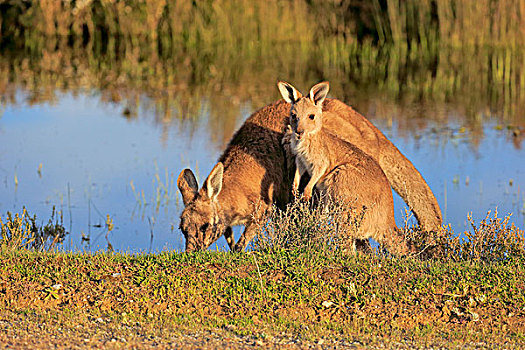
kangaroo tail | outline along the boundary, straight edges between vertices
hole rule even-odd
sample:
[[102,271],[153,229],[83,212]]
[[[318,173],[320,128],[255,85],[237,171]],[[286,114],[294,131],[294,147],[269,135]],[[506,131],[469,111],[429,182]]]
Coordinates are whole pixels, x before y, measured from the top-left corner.
[[379,158],[379,164],[383,170],[393,189],[398,193],[413,212],[422,229],[430,231],[439,229],[442,223],[442,216],[440,208],[433,193],[421,175],[411,162],[388,140],[385,139],[386,143],[383,143],[382,151]]

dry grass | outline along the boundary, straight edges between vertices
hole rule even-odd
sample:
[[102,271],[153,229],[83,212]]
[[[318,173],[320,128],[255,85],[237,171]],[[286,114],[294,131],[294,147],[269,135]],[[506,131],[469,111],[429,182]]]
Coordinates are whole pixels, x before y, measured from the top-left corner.
[[36,215],[31,216],[24,207],[22,213],[15,213],[14,215],[10,212],[6,213],[5,222],[0,216],[0,231],[1,235],[0,244],[0,251],[4,252],[9,251],[14,251],[22,249],[50,250],[62,242],[68,233],[63,225],[63,219],[62,212],[56,212],[54,207],[53,207],[51,216],[47,224],[42,226],[38,226]]
[[445,261],[490,262],[502,262],[514,260],[525,261],[525,233],[513,223],[509,224],[511,213],[502,218],[498,218],[498,213],[496,209],[492,217],[490,210],[484,219],[478,224],[474,222],[470,214],[466,216],[472,229],[459,234],[454,233],[450,226],[444,226],[439,232],[423,232],[416,227],[404,227],[406,238],[416,247],[421,257],[439,259]]
[[[312,208],[310,204],[300,200],[295,200],[283,210],[272,208],[264,219],[258,219],[259,233],[252,245],[256,251],[267,252],[274,252],[284,250],[306,251],[315,254],[331,254],[336,255],[347,248],[346,232],[341,236],[341,227],[352,227],[357,231],[362,215],[348,216],[347,209],[342,203],[326,200],[327,205]],[[421,231],[418,226],[408,226],[408,218],[402,229],[407,240],[415,250],[413,257],[446,261],[469,262],[501,262],[513,260],[525,261],[525,232],[513,224],[509,224],[511,215],[507,215],[503,219],[498,218],[497,209],[492,217],[490,210],[487,215],[479,224],[475,223],[469,214],[468,219],[471,225],[471,230],[458,234],[454,233],[450,226],[445,226],[436,232]],[[386,257],[390,255],[385,247],[381,246],[375,252]]]
[[343,217],[344,212],[344,208],[331,202],[327,205],[326,210],[320,208],[312,209],[310,203],[295,197],[295,200],[286,206],[284,210],[280,210],[274,206],[269,211],[266,216],[254,215],[258,229],[258,234],[252,244],[254,250],[265,252],[285,250],[324,251],[329,252],[334,251],[340,242],[338,232],[338,221],[333,219]]
[[255,221],[258,226],[258,234],[251,245],[256,251],[267,252],[278,251],[282,250],[311,252],[327,254],[338,254],[352,251],[354,246],[352,238],[359,229],[365,211],[350,211],[345,203],[337,202],[328,198],[316,198],[316,201],[323,201],[323,206],[314,207],[297,196],[283,211],[273,206],[265,216],[254,214]]

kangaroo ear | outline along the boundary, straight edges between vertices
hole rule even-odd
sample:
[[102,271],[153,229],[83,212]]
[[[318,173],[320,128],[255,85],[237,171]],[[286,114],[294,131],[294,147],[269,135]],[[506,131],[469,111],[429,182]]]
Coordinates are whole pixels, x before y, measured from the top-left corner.
[[329,89],[329,83],[327,82],[322,82],[315,85],[311,88],[309,98],[317,105],[322,105],[328,93]]
[[208,196],[211,200],[215,200],[217,196],[220,192],[222,188],[223,176],[224,167],[222,162],[218,162],[213,168],[205,182],[206,192]]
[[282,96],[286,102],[292,104],[298,101],[302,96],[302,95],[298,90],[288,83],[283,81],[279,81],[277,85]]
[[193,200],[198,191],[198,184],[196,179],[193,173],[190,169],[184,169],[179,175],[177,180],[177,184],[183,198],[184,205],[187,206],[189,202]]

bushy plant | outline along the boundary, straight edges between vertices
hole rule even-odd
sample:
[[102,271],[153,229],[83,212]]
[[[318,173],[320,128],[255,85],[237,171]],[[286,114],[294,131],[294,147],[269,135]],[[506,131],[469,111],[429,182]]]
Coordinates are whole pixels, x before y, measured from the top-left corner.
[[[258,232],[252,245],[255,250],[263,252],[273,252],[283,250],[299,250],[320,253],[337,254],[348,251],[352,243],[347,238],[353,234],[349,231],[358,229],[363,213],[348,214],[347,206],[342,203],[324,199],[324,206],[313,206],[307,202],[297,199],[281,210],[273,206],[265,216],[257,215]],[[407,218],[402,230],[408,242],[414,249],[410,256],[423,259],[436,259],[444,261],[499,262],[525,258],[525,232],[513,224],[509,224],[511,214],[499,219],[497,209],[492,217],[490,210],[480,223],[476,224],[469,213],[468,218],[472,230],[458,234],[453,231],[450,225],[441,227],[438,231],[423,231],[417,226],[409,225]],[[373,253],[383,256],[391,255],[384,247],[380,245]],[[357,250],[366,250],[370,246],[360,245]]]
[[53,207],[51,216],[47,224],[43,226],[37,226],[36,215],[31,216],[24,207],[21,214],[17,213],[13,214],[7,211],[5,223],[0,216],[0,231],[1,235],[0,248],[3,251],[9,250],[26,249],[49,250],[62,242],[68,233],[63,225],[63,217],[61,212],[56,212],[55,207]]
[[348,238],[359,228],[364,212],[360,211],[349,213],[346,205],[327,198],[321,198],[317,201],[322,201],[324,205],[314,205],[300,198],[296,198],[282,210],[274,206],[264,215],[255,215],[258,228],[258,234],[252,244],[254,249],[265,252],[283,250],[297,250],[323,252],[331,252],[352,250],[353,242]]
[[472,229],[461,234],[454,233],[450,226],[445,226],[436,232],[424,232],[416,227],[404,228],[406,237],[416,248],[422,257],[458,261],[493,262],[525,258],[525,238],[524,231],[509,223],[511,215],[506,215],[503,219],[498,217],[498,213],[495,209],[493,217],[490,210],[484,219],[477,226],[470,213],[467,218]]

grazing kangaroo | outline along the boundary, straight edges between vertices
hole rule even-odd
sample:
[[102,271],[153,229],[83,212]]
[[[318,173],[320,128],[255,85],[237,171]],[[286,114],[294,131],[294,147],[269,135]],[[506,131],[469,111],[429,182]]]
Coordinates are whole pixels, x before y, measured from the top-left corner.
[[[281,207],[287,203],[292,184],[293,164],[287,164],[287,157],[281,142],[288,124],[290,105],[281,99],[253,113],[235,134],[213,170],[204,183],[203,188],[199,191],[197,182],[191,170],[185,169],[180,173],[177,183],[182,195],[185,208],[181,216],[181,229],[186,239],[186,251],[205,249],[224,234],[230,247],[238,251],[243,250],[255,234],[255,226],[251,224],[253,212],[261,213],[274,202]],[[374,159],[384,172],[391,186],[403,199],[414,213],[421,227],[425,230],[437,230],[442,222],[440,209],[432,192],[418,171],[406,157],[374,126],[363,116],[339,100],[326,98],[323,104],[323,127],[337,137],[354,145]],[[244,225],[245,229],[236,245],[230,227],[235,225]]]
[[355,218],[359,216],[361,220],[357,227],[352,230],[345,229],[345,233],[350,235],[352,249],[355,253],[355,239],[364,239],[373,238],[388,245],[392,251],[407,254],[408,249],[402,236],[398,233],[394,217],[394,204],[390,185],[382,169],[374,159],[353,145],[335,136],[323,128],[323,114],[322,107],[330,86],[326,81],[312,87],[308,96],[304,97],[291,85],[285,82],[279,82],[278,87],[285,101],[291,104],[289,133],[284,137],[290,140],[291,151],[295,156],[296,169],[293,184],[294,193],[298,190],[301,177],[307,171],[311,178],[304,189],[304,198],[310,200],[315,186],[319,191],[322,197],[327,197],[348,206],[347,216]]
[[[288,105],[282,100],[277,103],[265,107],[250,116],[235,134],[224,152],[199,191],[197,181],[190,169],[183,170],[178,177],[177,183],[182,195],[185,208],[182,213],[180,227],[186,239],[186,251],[192,251],[207,248],[223,234],[231,250],[243,251],[255,235],[254,212],[262,215],[268,207],[275,203],[282,207],[288,202],[291,180],[291,175],[286,164],[287,160],[281,142],[287,122]],[[245,229],[238,242],[235,244],[231,226],[244,225]]]

